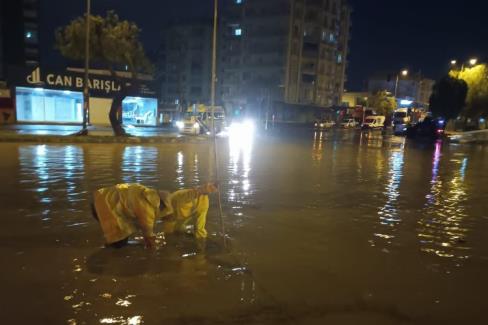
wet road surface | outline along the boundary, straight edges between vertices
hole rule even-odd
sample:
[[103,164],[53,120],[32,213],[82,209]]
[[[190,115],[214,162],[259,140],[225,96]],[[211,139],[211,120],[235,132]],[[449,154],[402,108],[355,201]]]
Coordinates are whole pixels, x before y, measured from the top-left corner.
[[229,249],[224,249],[217,233],[219,226],[214,196],[207,227],[211,235],[203,253],[191,238],[160,235],[160,248],[155,252],[144,251],[140,238],[134,238],[129,247],[119,250],[104,249],[100,229],[89,213],[90,193],[100,187],[122,182],[140,182],[148,186],[174,190],[199,184],[214,177],[210,146],[203,144],[140,146],[108,145],[52,145],[0,144],[2,223],[0,230],[0,261],[2,268],[1,320],[6,324],[228,324],[471,324],[484,322],[488,279],[488,194],[488,147],[447,145],[442,143],[417,145],[405,143],[405,139],[351,131],[312,133],[301,137],[261,136],[253,139],[240,136],[219,140],[219,151],[225,221],[230,241]]

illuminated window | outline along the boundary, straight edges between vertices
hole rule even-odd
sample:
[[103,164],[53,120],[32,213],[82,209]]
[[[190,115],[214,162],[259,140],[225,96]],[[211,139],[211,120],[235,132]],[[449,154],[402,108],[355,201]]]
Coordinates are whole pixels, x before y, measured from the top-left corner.
[[25,41],[29,43],[37,43],[38,41],[38,35],[37,31],[33,30],[27,30],[24,35]]
[[27,122],[42,122],[65,123],[82,123],[82,109],[83,97],[81,92],[66,91],[38,88],[16,87],[16,100],[17,120]]
[[341,64],[343,60],[342,55],[343,54],[338,54],[337,59],[337,63],[340,64]]
[[130,97],[126,97],[122,103],[122,112],[123,124],[132,125],[148,125],[155,126],[157,118],[157,99],[153,98]]
[[234,35],[237,36],[241,36],[242,34],[242,29],[240,28],[236,28],[234,31]]
[[235,3],[238,4],[242,4],[243,0],[235,0]]

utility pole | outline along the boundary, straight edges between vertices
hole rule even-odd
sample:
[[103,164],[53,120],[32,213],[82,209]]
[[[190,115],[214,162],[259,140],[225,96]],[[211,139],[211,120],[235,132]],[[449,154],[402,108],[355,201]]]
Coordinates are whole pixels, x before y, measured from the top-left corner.
[[[396,101],[398,88],[400,74],[399,75],[397,72],[396,79],[394,94],[395,99]],[[401,73],[403,77],[406,77],[408,74],[408,70],[402,70]]]
[[90,26],[91,4],[91,0],[86,0],[86,15],[85,28],[86,26],[85,35],[85,56],[84,77],[84,81],[83,98],[84,102],[83,109],[83,128],[80,135],[85,135],[88,133],[87,126],[88,122],[89,102],[89,92],[88,81],[89,77],[90,43]]
[[211,102],[212,124],[212,131],[214,138],[215,136],[215,98],[217,75],[216,77],[217,45],[217,39],[218,17],[218,0],[214,0],[214,16],[213,33],[212,50],[211,85]]
[[[218,0],[214,0],[214,13],[212,51],[212,60],[211,83],[211,103],[212,131],[214,152],[215,172],[216,181],[219,182],[220,178],[219,173],[219,166],[217,150],[217,141],[215,129],[215,98],[217,75],[216,77],[217,54],[217,41],[218,19]],[[221,190],[219,184],[218,197],[218,203],[221,232],[223,243],[224,248],[227,248],[226,241],[226,236],[225,227],[223,219],[223,214],[221,196]]]

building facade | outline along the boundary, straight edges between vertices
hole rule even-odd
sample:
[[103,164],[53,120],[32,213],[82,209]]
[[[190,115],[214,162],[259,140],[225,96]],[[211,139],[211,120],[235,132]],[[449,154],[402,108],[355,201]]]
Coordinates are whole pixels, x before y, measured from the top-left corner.
[[222,2],[219,36],[219,56],[218,93],[226,106],[238,106],[257,107],[269,101],[293,104],[327,107],[341,104],[341,99],[344,88],[347,61],[350,24],[350,8],[344,0],[227,0]]
[[379,91],[387,91],[392,94],[396,94],[397,99],[400,100],[412,101],[423,107],[428,107],[430,97],[432,93],[432,88],[435,82],[434,80],[426,78],[419,74],[410,75],[405,77],[400,75],[397,76],[395,73],[378,73],[368,80],[368,93],[373,94]]
[[352,108],[350,107],[363,106],[367,106],[368,99],[369,97],[369,93],[367,92],[345,92],[343,93],[342,102],[342,106],[345,107]]
[[0,0],[0,42],[1,60],[0,77],[4,79],[8,66],[15,66],[34,67],[38,66],[40,61],[39,34],[39,0]]
[[177,24],[164,29],[158,61],[158,74],[157,79],[159,80],[161,87],[160,101],[164,104],[178,104],[184,107],[193,104],[208,104],[210,100],[211,62],[212,26],[211,22],[197,23]]

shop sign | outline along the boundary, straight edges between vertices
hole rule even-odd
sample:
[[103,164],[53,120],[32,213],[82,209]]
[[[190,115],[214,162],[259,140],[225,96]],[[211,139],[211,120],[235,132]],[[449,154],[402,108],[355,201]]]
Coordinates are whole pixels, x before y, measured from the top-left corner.
[[[11,86],[41,87],[41,88],[61,90],[68,90],[82,92],[84,87],[84,76],[82,72],[68,71],[45,70],[38,67],[32,70],[27,70],[24,68],[18,68],[12,67],[9,71],[8,80]],[[112,97],[121,91],[122,83],[132,81],[128,78],[121,78],[114,79],[113,77],[104,75],[97,75],[93,73],[89,75],[88,84],[91,96],[100,97]],[[139,81],[138,89],[134,91],[130,91],[128,95],[135,96],[141,96],[154,97],[156,93],[153,88],[154,86],[152,81]]]
[[[48,73],[44,79],[38,66],[26,78],[26,82],[31,85],[35,85],[44,84],[54,88],[73,89],[81,90],[84,86],[84,77],[71,74],[66,74]],[[119,92],[121,88],[120,84],[113,80],[110,80],[97,77],[90,77],[88,80],[88,87],[92,90],[94,90],[108,94],[115,92]]]

